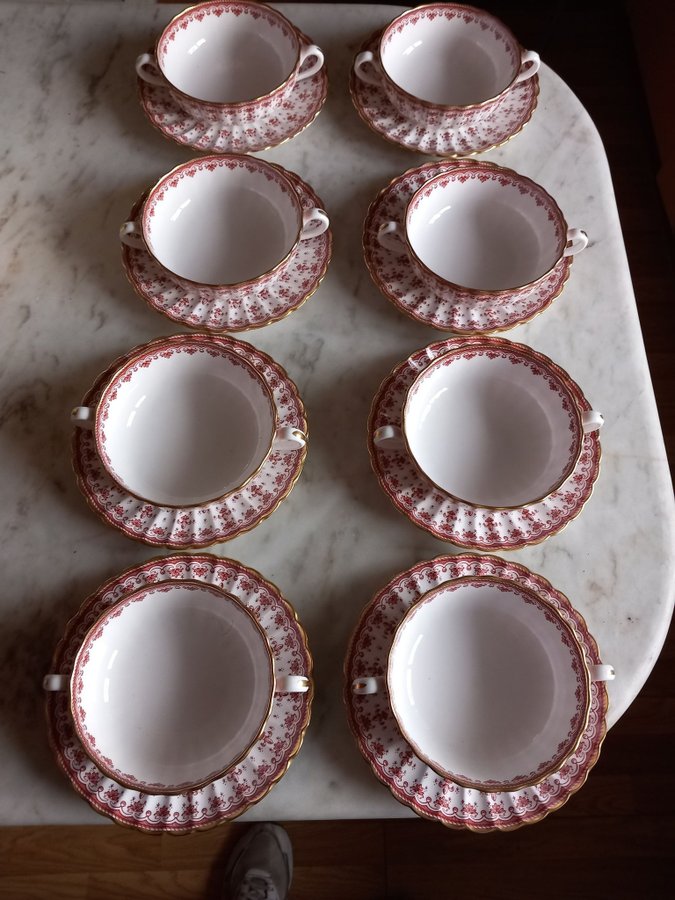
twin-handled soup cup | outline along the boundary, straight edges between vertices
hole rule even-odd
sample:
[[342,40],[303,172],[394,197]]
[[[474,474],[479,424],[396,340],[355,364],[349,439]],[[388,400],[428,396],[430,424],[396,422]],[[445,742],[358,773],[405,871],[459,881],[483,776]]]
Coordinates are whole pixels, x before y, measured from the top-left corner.
[[161,178],[149,192],[142,205],[137,220],[124,223],[119,231],[121,240],[132,247],[147,250],[174,280],[188,287],[201,289],[205,295],[217,297],[272,276],[278,276],[292,265],[292,255],[299,243],[323,233],[330,225],[326,213],[319,208],[303,209],[298,193],[289,179],[279,167],[258,158],[232,154],[204,157],[183,163]]
[[583,250],[589,242],[586,233],[577,228],[569,228],[557,203],[542,187],[523,175],[491,163],[462,161],[424,183],[409,200],[402,220],[382,222],[376,238],[384,248],[398,255],[407,255],[417,275],[429,289],[481,301],[513,301],[531,293],[563,260]]
[[110,377],[96,407],[76,407],[70,418],[76,426],[94,429],[97,450],[108,473],[131,494],[147,502],[169,507],[187,507],[210,502],[241,488],[258,472],[271,452],[293,452],[305,446],[306,436],[296,428],[279,425],[277,411],[271,391],[258,370],[241,355],[223,344],[185,336],[181,338],[171,338],[142,347]]
[[559,769],[576,750],[587,723],[591,705],[591,682],[614,678],[612,666],[589,664],[572,625],[558,611],[532,591],[511,581],[489,576],[470,576],[450,581],[422,596],[408,611],[397,628],[388,657],[386,677],[372,673],[353,681],[352,690],[359,695],[387,690],[389,703],[402,733],[416,754],[440,775],[462,786],[484,791],[510,791],[534,784]]
[[405,118],[423,125],[441,124],[450,129],[475,126],[491,113],[507,92],[536,73],[540,65],[539,56],[534,51],[524,51],[504,24],[484,10],[458,4],[436,3],[408,10],[393,20],[383,31],[376,53],[364,50],[355,58],[354,71],[358,78],[381,89],[394,109]]
[[256,2],[212,0],[181,11],[166,27],[158,38],[154,53],[143,53],[136,61],[136,73],[147,82],[167,89],[179,106],[196,117],[226,122],[232,127],[246,127],[253,120],[285,107],[291,102],[295,84],[313,75],[323,67],[324,57],[319,47],[305,43],[290,22],[277,10]]
[[402,426],[386,425],[375,430],[374,441],[384,449],[406,449],[421,471],[440,489],[457,500],[476,506],[492,508],[517,508],[539,501],[557,489],[572,473],[582,450],[584,434],[602,427],[603,417],[597,412],[580,409],[562,371],[551,360],[523,345],[488,338],[461,345],[434,360],[418,375],[408,390],[402,417]]
[[171,794],[194,790],[220,777],[248,753],[261,735],[271,711],[275,692],[308,692],[312,683],[303,675],[275,676],[273,656],[265,633],[247,607],[235,597],[209,584],[189,580],[164,583],[141,589],[108,608],[87,633],[79,649],[70,677],[56,673],[45,677],[44,688],[53,691],[69,690],[72,720],[84,750],[100,770],[125,787],[151,794]]

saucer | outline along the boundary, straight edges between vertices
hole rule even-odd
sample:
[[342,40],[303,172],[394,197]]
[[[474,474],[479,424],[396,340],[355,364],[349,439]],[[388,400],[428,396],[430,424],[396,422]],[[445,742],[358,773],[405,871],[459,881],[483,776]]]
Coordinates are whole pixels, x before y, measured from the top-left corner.
[[[469,335],[503,331],[528,321],[550,306],[561,293],[569,276],[573,256],[563,257],[553,270],[528,293],[507,301],[496,298],[488,302],[474,297],[470,293],[447,287],[445,291],[436,290],[422,282],[406,258],[381,245],[377,239],[378,229],[387,221],[403,221],[407,204],[415,192],[427,181],[458,166],[476,164],[470,161],[457,160],[452,162],[431,162],[409,170],[391,181],[371,203],[364,223],[363,244],[365,261],[375,285],[398,309],[410,317],[438,329]],[[483,162],[483,166],[493,168],[494,164]]]
[[[539,90],[539,78],[536,74],[507,92],[497,103],[490,117],[477,125],[459,129],[431,129],[417,123],[407,120],[393,109],[383,90],[378,86],[366,84],[356,76],[352,65],[350,76],[350,93],[358,114],[369,128],[387,140],[405,148],[430,155],[450,157],[468,156],[493,149],[505,143],[521,131],[530,119],[536,107]],[[376,52],[380,31],[371,35],[358,50]]]
[[346,658],[344,696],[349,724],[361,752],[380,781],[387,786],[395,798],[421,816],[451,827],[483,832],[513,829],[536,822],[563,805],[584,783],[599,754],[606,731],[607,691],[603,683],[592,682],[590,715],[577,749],[561,768],[535,785],[508,792],[485,792],[463,787],[439,775],[419,758],[401,735],[385,694],[356,695],[351,690],[352,680],[371,675],[384,675],[395,630],[407,611],[423,594],[445,582],[466,576],[492,576],[512,581],[530,590],[556,608],[575,633],[590,664],[601,663],[596,643],[589,633],[585,621],[565,596],[553,588],[547,580],[520,565],[491,556],[464,555],[442,556],[428,562],[422,562],[394,578],[366,607],[352,636]]
[[[581,454],[572,473],[559,488],[539,502],[514,509],[489,509],[477,507],[454,499],[434,486],[419,470],[407,453],[383,449],[373,444],[374,429],[387,425],[400,426],[403,406],[408,388],[428,363],[453,348],[482,338],[451,338],[431,345],[416,352],[394,369],[381,385],[373,401],[368,424],[368,447],[373,469],[380,485],[398,509],[414,523],[438,538],[467,549],[488,550],[516,549],[540,542],[557,533],[579,514],[590,496],[599,472],[601,449],[597,431],[583,435]],[[590,405],[579,388],[567,373],[550,361],[546,361],[577,400],[581,410],[590,410]],[[497,346],[514,347],[514,342],[493,338]],[[529,355],[540,356],[528,347]]]
[[[326,272],[332,253],[332,237],[329,229],[321,235],[299,242],[291,257],[291,267],[239,289],[233,288],[229,299],[214,298],[198,288],[191,289],[179,284],[145,249],[135,249],[125,244],[121,245],[123,266],[128,279],[136,292],[151,307],[177,323],[214,332],[236,332],[261,327],[281,319],[299,307],[316,291]],[[292,181],[305,208],[322,207],[322,203],[310,186],[293,173],[277,167]],[[145,195],[136,202],[129,215],[129,220],[134,222]]]
[[[293,90],[293,108],[279,110],[257,122],[252,120],[244,134],[234,135],[228,126],[197,117],[183,108],[171,95],[166,88],[151,85],[139,77],[137,83],[141,105],[150,123],[166,137],[181,145],[197,150],[213,153],[252,153],[270,149],[291,139],[310,125],[318,115],[327,99],[328,79],[325,65],[317,73],[296,84]],[[298,30],[299,37],[307,44],[314,43]]]
[[[178,834],[204,829],[235,818],[262,799],[283,775],[300,748],[310,719],[312,692],[275,694],[271,713],[262,735],[248,755],[223,775],[199,790],[173,795],[150,795],[123,787],[100,771],[84,752],[72,726],[67,692],[48,693],[46,699],[49,742],[60,765],[74,788],[95,810],[119,823],[148,832],[170,832]],[[88,630],[104,611],[145,586],[172,580],[202,581],[234,595],[247,606],[266,633],[274,658],[274,666],[277,676],[311,672],[312,662],[305,633],[293,609],[276,588],[255,571],[233,560],[202,554],[173,556],[149,561],[113,578],[88,598],[67,625],[52,662],[52,671],[70,674],[81,642]]]
[[[150,545],[181,549],[196,548],[227,540],[253,528],[271,514],[292,489],[302,469],[307,452],[306,448],[292,453],[272,452],[257,473],[242,489],[213,502],[185,508],[173,508],[154,505],[134,497],[119,485],[106,470],[98,456],[93,432],[76,427],[73,437],[73,465],[79,487],[93,511],[103,520],[129,537]],[[170,339],[179,342],[187,337],[191,340],[215,341],[239,354],[259,371],[272,392],[278,412],[278,425],[295,427],[307,434],[307,423],[303,405],[295,386],[282,367],[261,351],[246,343],[233,338],[193,335],[177,335]],[[95,405],[109,377],[139,349],[117,359],[99,378],[83,398],[83,405]]]

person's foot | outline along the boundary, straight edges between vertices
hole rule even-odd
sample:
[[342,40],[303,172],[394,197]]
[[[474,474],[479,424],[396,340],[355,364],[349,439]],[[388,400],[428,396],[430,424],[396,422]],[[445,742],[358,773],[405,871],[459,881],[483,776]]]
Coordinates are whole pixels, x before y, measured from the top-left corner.
[[229,859],[226,875],[226,896],[232,900],[285,900],[291,883],[293,864],[292,846],[287,832],[280,826],[268,823],[252,826],[234,847]]

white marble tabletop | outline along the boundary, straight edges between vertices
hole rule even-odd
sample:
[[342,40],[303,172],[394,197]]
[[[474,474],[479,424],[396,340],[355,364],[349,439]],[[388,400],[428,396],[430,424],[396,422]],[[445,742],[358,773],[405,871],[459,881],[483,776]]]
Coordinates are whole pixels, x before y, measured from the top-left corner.
[[[71,472],[69,411],[108,362],[134,345],[181,329],[150,309],[132,292],[121,270],[117,231],[139,192],[176,164],[197,154],[164,140],[146,121],[137,100],[133,62],[175,11],[145,2],[28,4],[0,3],[2,73],[0,171],[0,353],[1,527],[5,587],[0,605],[2,688],[0,820],[3,824],[103,822],[61,776],[47,746],[40,683],[65,623],[87,595],[108,577],[157,554],[101,523],[88,509]],[[397,7],[283,5],[279,8],[325,49],[331,85],[327,105],[313,125],[292,141],[264,155],[305,177],[321,196],[334,224],[334,256],[326,279],[313,298],[286,320],[241,336],[273,355],[297,382],[308,409],[312,441],[306,467],[293,493],[270,518],[253,531],[213,550],[255,567],[277,584],[301,614],[314,653],[317,691],[307,740],[288,773],[247,818],[391,817],[409,815],[372,776],[347,728],[341,697],[343,654],[361,607],[394,573],[453,548],[420,531],[394,509],[373,477],[364,440],[370,400],[391,366],[440,334],[399,314],[371,283],[361,255],[361,226],[370,201],[391,178],[425,159],[388,144],[365,128],[351,105],[347,88],[350,60],[362,39],[397,13]],[[545,314],[505,335],[530,344],[563,365],[605,417],[602,469],[593,496],[580,517],[555,538],[507,555],[549,578],[582,611],[606,661],[616,665],[608,724],[614,723],[637,695],[659,654],[673,609],[674,523],[672,492],[607,162],[598,134],[584,109],[562,81],[543,65],[539,108],[521,136],[486,156],[529,175],[556,197],[569,223],[587,229],[592,244],[577,260],[563,295]]]

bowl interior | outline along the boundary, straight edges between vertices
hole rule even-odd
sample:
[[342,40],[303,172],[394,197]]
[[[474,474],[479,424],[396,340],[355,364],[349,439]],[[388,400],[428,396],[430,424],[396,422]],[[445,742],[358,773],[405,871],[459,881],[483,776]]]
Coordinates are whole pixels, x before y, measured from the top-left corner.
[[546,496],[571,474],[581,449],[582,433],[579,412],[568,390],[554,371],[517,349],[491,347],[483,349],[473,346],[456,349],[441,357],[426,368],[411,386],[404,409],[404,432],[410,453],[422,471],[439,487],[454,497],[472,504],[490,507],[516,507],[525,505]]
[[407,236],[414,253],[425,266],[441,278],[459,286],[476,290],[501,291],[525,286],[545,275],[558,261],[564,248],[566,228],[557,206],[543,189],[526,178],[506,171],[467,168],[444,174],[429,181],[413,197],[408,208],[406,220]]
[[255,4],[226,2],[208,4],[186,12],[168,26],[159,41],[158,59],[164,75],[178,89],[192,97],[214,103],[235,103],[257,99],[269,93],[286,81],[297,61],[299,42],[294,29],[274,11]]
[[392,706],[401,729],[419,756],[440,773],[460,783],[485,789],[507,789],[514,783],[531,783],[558,767],[574,747],[583,726],[588,700],[588,690],[582,653],[568,626],[543,601],[516,585],[487,579],[459,579],[429,593],[413,606],[399,627],[390,653],[388,679]]
[[224,348],[186,340],[178,345],[163,345],[152,347],[126,365],[113,377],[99,404],[96,423],[96,440],[102,460],[114,478],[134,495],[159,505],[187,506],[214,500],[240,486],[257,471],[270,449],[274,433],[275,411],[270,393],[261,377],[252,366],[235,353]]
[[448,106],[464,106],[483,102],[497,96],[510,84],[517,73],[520,62],[519,50],[515,41],[501,24],[488,14],[463,8],[435,6],[432,10],[413,10],[396,21],[384,32],[381,47],[381,58],[385,70],[393,82],[415,97],[431,103]]
[[255,740],[263,726],[270,707],[273,688],[273,666],[266,639],[250,614],[232,597],[209,585],[178,581],[141,590],[107,612],[87,636],[78,655],[73,675],[73,712],[86,751],[125,782],[171,790],[209,780],[238,759]]
[[258,278],[278,265],[290,252],[298,239],[302,220],[301,204],[291,184],[280,172],[256,160],[229,157],[220,159],[195,160],[166,176],[151,193],[143,208],[143,234],[152,253],[163,266],[179,277],[207,285],[232,285]]

